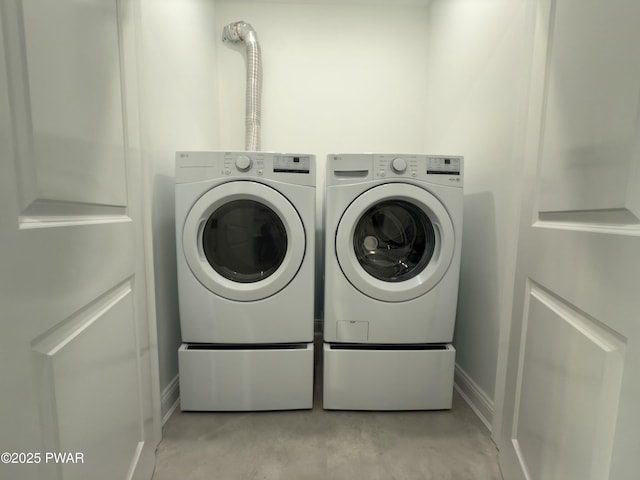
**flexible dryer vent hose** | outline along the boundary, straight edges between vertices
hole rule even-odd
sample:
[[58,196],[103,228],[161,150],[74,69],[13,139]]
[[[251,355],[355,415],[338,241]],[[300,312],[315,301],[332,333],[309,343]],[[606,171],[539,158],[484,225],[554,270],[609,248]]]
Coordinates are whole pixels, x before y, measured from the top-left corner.
[[245,150],[250,151],[260,151],[261,129],[261,100],[262,78],[262,69],[261,52],[256,33],[251,24],[241,21],[224,26],[222,40],[235,43],[244,41],[246,45],[247,71],[246,74],[246,117]]

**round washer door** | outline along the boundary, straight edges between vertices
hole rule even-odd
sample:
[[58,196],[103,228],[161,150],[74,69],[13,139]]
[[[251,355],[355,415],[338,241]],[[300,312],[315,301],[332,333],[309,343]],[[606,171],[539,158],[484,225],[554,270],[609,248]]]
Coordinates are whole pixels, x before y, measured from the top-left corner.
[[187,216],[183,231],[183,249],[186,260],[192,272],[201,283],[212,292],[227,299],[239,301],[255,301],[269,297],[283,289],[296,275],[303,261],[306,245],[305,230],[300,216],[287,198],[274,189],[260,183],[248,181],[233,181],[213,188],[197,200]]
[[368,190],[355,199],[346,209],[338,225],[336,235],[336,252],[338,261],[343,272],[352,285],[364,294],[376,299],[389,302],[407,301],[425,294],[438,284],[449,268],[454,253],[454,228],[447,211],[437,198],[427,191],[411,184],[389,183]]

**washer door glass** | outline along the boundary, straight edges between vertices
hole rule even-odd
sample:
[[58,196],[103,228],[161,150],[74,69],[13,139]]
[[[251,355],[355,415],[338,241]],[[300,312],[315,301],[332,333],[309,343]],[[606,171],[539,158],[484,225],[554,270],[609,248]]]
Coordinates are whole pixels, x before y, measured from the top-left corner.
[[357,196],[346,208],[337,226],[335,237],[335,251],[340,268],[349,282],[362,293],[377,300],[388,302],[401,302],[411,300],[425,294],[437,285],[446,273],[452,260],[456,242],[452,220],[440,200],[427,190],[413,184],[394,182],[373,187]]
[[262,203],[251,200],[237,200],[225,204],[213,212],[206,223],[202,233],[203,248],[207,261],[222,276],[230,280],[241,283],[257,282],[271,276],[283,262],[287,249],[287,236],[285,227],[279,216],[271,209]]
[[411,279],[417,275],[427,266],[433,255],[436,241],[433,224],[423,210],[411,203],[401,200],[388,200],[376,204],[362,215],[354,230],[353,244],[357,260],[365,271],[379,280],[390,282],[399,282]]

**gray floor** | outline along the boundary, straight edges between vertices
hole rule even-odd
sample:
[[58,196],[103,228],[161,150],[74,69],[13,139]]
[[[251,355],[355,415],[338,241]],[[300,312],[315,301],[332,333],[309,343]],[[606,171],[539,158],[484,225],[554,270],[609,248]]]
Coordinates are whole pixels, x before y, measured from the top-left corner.
[[449,411],[425,412],[358,412],[324,411],[321,407],[321,391],[317,386],[314,410],[279,412],[226,413],[185,413],[177,410],[166,423],[157,455],[154,480],[238,479],[285,480],[360,480],[419,479],[448,480],[501,480],[496,449],[486,429],[461,397],[455,393],[453,409]]

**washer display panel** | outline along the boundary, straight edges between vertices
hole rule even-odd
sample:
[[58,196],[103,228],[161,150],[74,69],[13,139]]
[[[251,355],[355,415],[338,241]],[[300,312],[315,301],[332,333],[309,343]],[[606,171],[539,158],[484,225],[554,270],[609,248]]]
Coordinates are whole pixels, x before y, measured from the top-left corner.
[[212,213],[205,225],[202,234],[203,250],[207,260],[214,270],[224,277],[235,282],[246,283],[259,281],[269,277],[279,268],[285,257],[287,249],[287,236],[285,226],[277,213],[262,203],[251,200],[236,200],[223,205]]
[[390,282],[399,282],[409,280],[422,272],[433,256],[436,241],[433,224],[425,212],[414,204],[403,200],[387,200],[376,204],[364,213],[355,227],[353,244],[356,258],[365,271],[379,280]]

